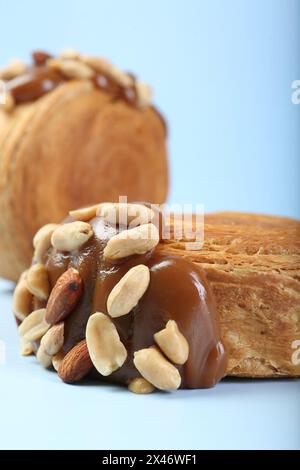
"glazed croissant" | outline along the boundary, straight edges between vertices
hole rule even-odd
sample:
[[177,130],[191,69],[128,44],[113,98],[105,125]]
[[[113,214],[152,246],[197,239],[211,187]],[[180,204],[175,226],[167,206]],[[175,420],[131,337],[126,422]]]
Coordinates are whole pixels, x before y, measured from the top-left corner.
[[36,230],[46,223],[60,221],[70,209],[105,200],[116,200],[123,193],[130,200],[149,200],[160,203],[165,201],[168,187],[166,139],[166,126],[161,114],[150,104],[150,90],[146,85],[135,80],[132,75],[121,71],[103,59],[83,56],[72,50],[66,50],[59,57],[55,58],[46,53],[38,51],[33,54],[34,64],[29,67],[19,61],[14,61],[0,72],[0,78],[5,85],[5,98],[0,105],[0,275],[15,281],[30,261],[32,254],[31,240]]

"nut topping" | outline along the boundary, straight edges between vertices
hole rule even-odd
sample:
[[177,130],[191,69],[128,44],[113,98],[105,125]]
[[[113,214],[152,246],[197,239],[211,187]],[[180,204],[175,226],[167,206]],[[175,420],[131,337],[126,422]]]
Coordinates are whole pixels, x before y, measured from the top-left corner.
[[52,365],[55,370],[56,371],[58,372],[60,366],[63,360],[66,355],[63,350],[60,351],[52,357]]
[[148,267],[144,265],[137,265],[129,270],[114,287],[108,297],[107,304],[107,308],[108,314],[112,317],[119,317],[128,314],[137,304],[146,291],[150,281],[150,272]]
[[21,324],[18,329],[20,336],[26,341],[32,342],[38,340],[46,333],[50,326],[45,319],[46,309],[40,309],[33,312],[25,318]]
[[125,230],[112,237],[108,242],[104,250],[104,257],[113,260],[118,259],[137,254],[143,254],[154,248],[159,242],[159,232],[155,225],[150,223],[139,226],[129,230]]
[[82,62],[97,72],[101,74],[101,73],[106,75],[113,79],[118,84],[123,87],[128,87],[133,86],[134,82],[133,78],[127,73],[122,71],[118,68],[110,63],[107,59],[99,57],[87,56],[82,56],[81,59]]
[[35,352],[31,342],[24,340],[24,338],[21,338],[20,343],[20,354],[23,356],[28,356]]
[[86,333],[86,337],[87,345],[91,359],[95,367],[101,375],[108,376],[123,365],[127,357],[127,353],[126,349],[120,340],[119,335],[115,326],[107,315],[97,312],[90,316],[87,324]]
[[116,83],[125,88],[133,86],[134,82],[133,78],[128,74],[129,73],[124,72],[117,67],[113,65],[110,65],[110,69],[109,69],[108,73],[113,80],[115,80]]
[[86,342],[85,340],[82,340],[66,354],[61,363],[58,369],[59,376],[63,381],[67,383],[71,383],[76,382],[80,380],[89,373],[93,366],[92,362],[90,358]]
[[37,352],[36,357],[38,362],[45,368],[49,368],[52,364],[52,358],[46,352],[44,348],[41,344]]
[[5,112],[9,113],[13,111],[15,107],[15,100],[13,96],[10,91],[5,91],[4,94],[4,102],[0,103],[0,109],[3,108]]
[[93,231],[91,227],[88,223],[79,221],[68,223],[58,226],[53,233],[51,238],[51,242],[54,247],[59,250],[66,251],[71,251],[76,250],[86,243],[93,234]]
[[142,377],[138,377],[131,380],[128,386],[128,389],[132,392],[138,394],[147,394],[152,393],[155,389],[155,387],[149,382],[143,378]]
[[98,205],[97,215],[101,217],[109,223],[115,225],[127,226],[133,221],[137,221],[136,225],[141,225],[149,223],[153,220],[154,216],[153,210],[141,204],[127,203],[102,203]]
[[53,356],[58,353],[61,349],[63,345],[64,341],[64,324],[65,323],[61,322],[57,324],[52,326],[46,333],[42,338],[40,343],[44,350],[46,354],[50,355],[48,356]]
[[82,221],[85,222],[95,217],[99,206],[99,204],[95,205],[82,208],[77,210],[69,211],[69,215],[74,219],[78,221]]
[[49,296],[49,285],[48,274],[46,269],[44,265],[40,263],[31,266],[27,274],[27,281],[26,279],[28,289],[33,295],[42,300],[47,300]]
[[187,361],[189,353],[189,347],[188,343],[186,339],[179,330],[177,323],[173,320],[169,320],[166,325],[165,329],[162,330],[154,334],[155,341],[163,352],[173,363],[178,364],[183,364]]
[[59,58],[55,59],[50,59],[46,62],[49,67],[59,71],[63,75],[68,78],[73,79],[89,79],[93,77],[94,71],[90,67],[83,63],[73,59],[66,59]]
[[151,102],[152,92],[151,88],[146,84],[142,82],[137,82],[135,86],[136,87],[137,99],[137,104],[140,109],[144,109],[148,107],[149,106]]
[[173,365],[154,347],[140,350],[134,353],[134,363],[137,369],[143,377],[157,388],[161,390],[173,390],[178,389],[181,383],[181,378],[177,368]]
[[18,59],[13,59],[6,67],[0,70],[0,79],[5,80],[10,80],[26,72],[27,68],[27,65],[22,61]]
[[18,320],[22,321],[29,315],[32,310],[32,302],[33,298],[32,294],[28,291],[26,279],[28,271],[25,271],[21,276],[19,281],[15,289],[13,296],[13,303],[12,307],[14,314]]
[[50,295],[46,309],[46,321],[50,324],[54,324],[59,322],[64,319],[70,314],[77,304],[82,294],[82,280],[78,271],[74,268],[70,268],[64,273],[63,273],[57,281]]
[[47,52],[40,50],[36,50],[32,52],[32,57],[35,65],[39,66],[44,65],[45,65],[46,61],[51,58],[51,55]]
[[79,52],[72,48],[65,48],[61,50],[59,54],[59,57],[63,59],[70,59],[77,60],[80,58],[80,54]]
[[51,238],[54,231],[58,226],[58,224],[46,224],[38,230],[33,239],[33,245],[35,250],[34,253],[34,258],[36,261],[41,262],[43,257],[47,251],[51,246]]

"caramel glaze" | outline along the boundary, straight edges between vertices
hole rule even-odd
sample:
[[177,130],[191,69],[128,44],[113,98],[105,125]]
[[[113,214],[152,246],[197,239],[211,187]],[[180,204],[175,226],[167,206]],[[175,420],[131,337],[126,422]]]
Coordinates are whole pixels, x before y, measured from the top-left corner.
[[[53,90],[61,84],[70,80],[64,76],[58,71],[54,70],[47,66],[46,62],[48,58],[53,57],[49,54],[42,51],[36,51],[32,54],[34,64],[23,74],[13,79],[6,82],[6,88],[12,95],[17,104],[35,101],[45,94]],[[137,97],[134,85],[135,83],[135,75],[129,74],[133,80],[133,85],[129,87],[122,86],[106,74],[96,72],[91,80],[95,87],[110,94],[113,100],[120,99],[135,107],[137,106]],[[155,107],[151,106],[160,118],[167,134],[167,125],[165,119]]]
[[178,257],[168,256],[153,251],[148,253],[127,258],[116,263],[109,262],[103,258],[103,250],[109,238],[117,233],[116,229],[111,227],[101,219],[97,217],[90,221],[95,234],[79,251],[71,253],[63,253],[51,248],[48,254],[46,263],[52,288],[55,284],[58,278],[70,266],[78,270],[83,280],[84,290],[82,297],[76,308],[65,321],[65,341],[63,349],[67,352],[85,337],[86,326],[89,316],[97,311],[107,313],[106,305],[108,296],[114,286],[130,268],[139,264],[146,264],[150,270],[150,284],[146,292],[136,307],[127,315],[112,320],[117,328],[121,340],[127,349],[128,357],[123,366],[105,379],[94,369],[89,376],[94,378],[126,384],[132,378],[140,376],[133,363],[133,352],[154,345],[153,335],[165,327],[168,320],[173,319],[177,322],[179,329],[189,342],[189,358],[183,366],[177,366],[182,378],[181,388],[202,388],[214,386],[225,374],[226,364],[226,355],[220,336],[214,301],[204,273],[200,269],[190,262]]

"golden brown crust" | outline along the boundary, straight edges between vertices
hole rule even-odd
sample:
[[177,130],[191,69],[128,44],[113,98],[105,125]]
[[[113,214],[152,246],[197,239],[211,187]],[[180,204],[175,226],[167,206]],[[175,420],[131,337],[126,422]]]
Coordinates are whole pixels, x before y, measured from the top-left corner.
[[0,111],[0,275],[15,281],[29,263],[32,255],[31,240],[37,229],[47,222],[59,222],[69,210],[95,202],[117,200],[120,195],[127,195],[129,200],[150,200],[161,204],[166,198],[168,183],[167,179],[166,138],[164,126],[157,112],[152,108],[142,111],[129,106],[123,101],[113,101],[110,95],[99,90],[95,90],[90,82],[73,80],[64,84],[33,103],[16,107],[12,115]]
[[229,357],[227,374],[234,376],[259,377],[300,376],[300,365],[292,361],[293,342],[300,339],[300,222],[288,218],[226,212],[206,215],[205,220],[205,242],[201,251],[186,251],[184,240],[178,241],[172,240],[162,243],[159,249],[166,253],[184,256],[203,267],[212,286],[216,297],[223,338]]

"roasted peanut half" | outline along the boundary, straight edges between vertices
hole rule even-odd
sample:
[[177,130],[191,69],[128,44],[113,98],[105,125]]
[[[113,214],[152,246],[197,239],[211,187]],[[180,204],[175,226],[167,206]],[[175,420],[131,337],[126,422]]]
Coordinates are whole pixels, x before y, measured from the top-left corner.
[[178,364],[183,364],[187,361],[189,353],[189,347],[188,343],[186,339],[179,330],[177,323],[173,320],[169,320],[166,325],[164,329],[154,334],[155,341],[160,348],[163,352],[173,363]]
[[133,222],[138,226],[139,225],[150,223],[153,219],[155,215],[153,210],[141,204],[131,203],[102,203],[98,205],[97,215],[101,217],[109,223],[113,225],[127,226]]
[[157,228],[154,224],[146,224],[127,230],[125,230],[112,237],[108,242],[104,250],[104,257],[110,259],[118,259],[137,254],[143,254],[154,248],[159,242],[159,233]]
[[119,317],[128,314],[137,304],[147,290],[150,280],[150,271],[148,267],[144,265],[137,265],[129,270],[114,287],[108,297],[107,304],[107,308],[108,314],[112,317]]
[[142,82],[137,82],[135,85],[136,89],[137,99],[137,104],[140,109],[144,109],[148,107],[150,105],[152,96],[152,91],[150,87],[146,84]]
[[22,321],[29,315],[32,310],[33,297],[31,293],[28,289],[26,279],[28,271],[25,271],[21,276],[19,281],[15,289],[13,296],[13,303],[12,307],[14,314],[18,320]]
[[82,79],[89,79],[93,77],[94,71],[87,65],[83,63],[73,59],[67,59],[58,58],[54,59],[49,59],[46,64],[51,68],[58,70],[67,78]]
[[132,379],[129,383],[128,388],[131,392],[138,394],[147,394],[152,393],[155,389],[155,387],[149,382],[143,378],[141,377],[140,377]]
[[59,250],[66,251],[71,251],[79,249],[83,245],[88,241],[93,234],[92,227],[88,223],[79,221],[74,221],[76,222],[67,223],[59,226],[53,233],[51,238],[51,242],[54,247]]
[[59,57],[63,59],[69,59],[76,60],[80,59],[80,53],[74,49],[72,48],[65,48],[61,50],[59,54]]
[[75,210],[69,211],[69,215],[74,219],[78,221],[82,221],[84,222],[88,221],[96,216],[97,210],[99,206],[99,204],[95,205],[82,208]]
[[181,383],[181,377],[177,368],[173,365],[154,347],[143,349],[134,353],[134,363],[137,369],[143,377],[157,388],[161,390],[174,390],[179,388]]
[[127,353],[126,349],[120,340],[119,335],[115,326],[107,315],[97,312],[95,314],[91,315],[88,321],[86,331],[86,341],[90,357],[95,367],[102,376],[107,376],[122,366],[127,358]]
[[10,63],[4,68],[0,70],[0,79],[6,80],[10,80],[16,77],[25,73],[27,69],[27,65],[22,61],[18,59],[12,59]]
[[40,228],[35,235],[33,239],[34,252],[34,256],[33,256],[36,261],[41,262],[43,257],[47,251],[51,246],[51,238],[54,231],[59,225],[58,224],[54,224],[50,223],[52,224],[47,224]]
[[52,326],[46,333],[42,338],[40,343],[44,350],[46,354],[50,355],[48,356],[53,356],[58,353],[61,349],[63,345],[64,341],[64,324],[65,323],[61,322],[57,324]]
[[45,317],[46,309],[40,309],[33,312],[25,318],[21,324],[18,329],[20,336],[26,341],[30,342],[39,340],[47,331],[51,326],[45,321]]
[[35,296],[39,299],[43,300],[47,300],[49,296],[49,291],[50,287],[49,285],[48,274],[45,266],[40,263],[32,265],[28,271],[26,281],[28,290]]
[[41,344],[36,355],[37,360],[44,368],[48,368],[51,367],[52,363],[52,358],[46,352],[43,346]]
[[20,354],[23,356],[28,356],[32,354],[35,351],[31,342],[27,341],[22,338],[21,337],[20,344]]

